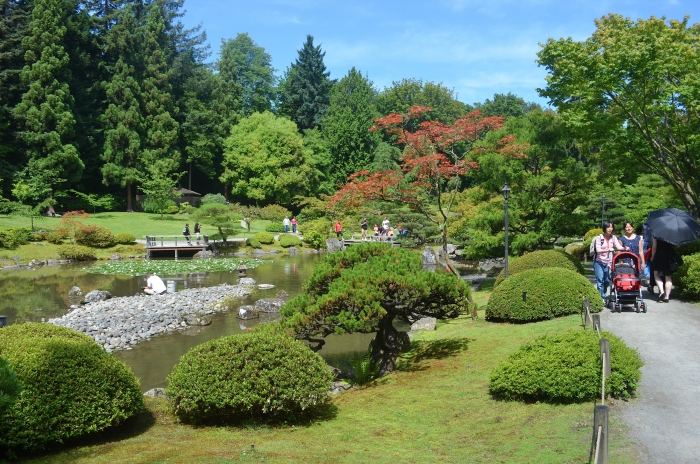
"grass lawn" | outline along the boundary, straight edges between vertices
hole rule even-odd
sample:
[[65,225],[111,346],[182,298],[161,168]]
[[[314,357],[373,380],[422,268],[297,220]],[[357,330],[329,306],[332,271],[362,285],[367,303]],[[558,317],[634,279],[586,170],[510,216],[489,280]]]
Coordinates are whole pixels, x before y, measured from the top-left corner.
[[[567,405],[533,404],[495,401],[487,394],[489,374],[497,364],[524,343],[544,334],[553,334],[571,329],[582,330],[578,315],[532,324],[512,325],[485,322],[480,310],[480,320],[473,323],[469,317],[439,323],[437,331],[422,333],[414,339],[412,351],[402,358],[399,370],[362,389],[353,389],[335,398],[326,418],[304,425],[274,427],[262,426],[234,427],[195,427],[178,423],[170,413],[164,400],[147,399],[148,412],[93,441],[30,459],[26,462],[47,463],[118,463],[188,462],[209,463],[233,462],[338,463],[508,462],[519,463],[580,463],[589,461],[594,403]],[[620,422],[611,420],[610,461],[618,463],[636,462],[638,458]]]

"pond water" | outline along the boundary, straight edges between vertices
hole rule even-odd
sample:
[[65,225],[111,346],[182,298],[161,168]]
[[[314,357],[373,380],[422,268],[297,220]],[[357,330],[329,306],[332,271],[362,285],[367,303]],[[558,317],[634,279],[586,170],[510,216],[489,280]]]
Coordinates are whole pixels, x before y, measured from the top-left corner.
[[[130,296],[139,292],[143,282],[143,277],[89,274],[83,271],[84,265],[45,267],[37,270],[0,273],[0,315],[8,316],[8,324],[27,322],[39,322],[61,316],[69,311],[68,291],[75,285],[81,288],[84,294],[93,289],[107,290],[114,296]],[[165,379],[181,356],[191,348],[206,341],[223,336],[242,333],[260,323],[260,319],[244,321],[237,319],[233,311],[213,314],[212,324],[202,327],[193,327],[179,333],[161,335],[135,346],[132,350],[118,352],[114,354],[129,365],[141,382],[142,391],[167,385]],[[241,300],[241,305],[254,303],[257,299],[275,296],[280,290],[285,290],[292,297],[299,293],[304,282],[320,259],[320,255],[303,253],[293,258],[287,255],[265,256],[268,262],[248,271],[248,276],[260,283],[276,285],[274,289],[257,291],[252,295]],[[365,352],[374,334],[354,334],[327,337],[325,346],[319,353],[330,363],[336,363],[351,356]],[[176,280],[177,289],[214,286],[224,283],[235,284],[238,277],[236,272],[210,272],[174,275],[162,275],[163,280]]]

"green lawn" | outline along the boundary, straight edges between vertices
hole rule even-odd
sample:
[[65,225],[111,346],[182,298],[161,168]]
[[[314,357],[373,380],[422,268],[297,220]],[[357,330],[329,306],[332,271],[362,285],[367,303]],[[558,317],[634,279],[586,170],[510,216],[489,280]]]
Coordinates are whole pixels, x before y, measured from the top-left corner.
[[[541,335],[557,333],[571,329],[582,330],[578,315],[538,323],[515,325],[484,322],[481,310],[477,323],[466,317],[438,324],[438,331],[421,333],[413,343],[413,350],[401,359],[400,370],[362,389],[353,389],[335,398],[326,418],[307,425],[273,427],[261,426],[237,427],[195,427],[178,423],[168,411],[166,401],[149,399],[147,413],[96,440],[28,460],[37,463],[117,463],[190,462],[209,463],[232,462],[339,463],[412,463],[449,462],[576,463],[589,462],[594,403],[567,405],[533,404],[495,401],[487,394],[489,373],[502,360],[523,344]],[[636,462],[638,458],[620,423],[613,418],[611,424],[610,461],[620,463]]]

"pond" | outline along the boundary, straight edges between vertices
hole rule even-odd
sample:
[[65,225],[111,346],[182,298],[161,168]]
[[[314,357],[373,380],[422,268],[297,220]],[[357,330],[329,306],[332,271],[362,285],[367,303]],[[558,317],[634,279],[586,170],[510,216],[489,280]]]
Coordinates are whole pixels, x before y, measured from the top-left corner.
[[[143,277],[91,274],[83,271],[84,265],[48,266],[37,270],[0,273],[0,315],[8,316],[8,324],[27,322],[39,322],[61,316],[69,311],[68,291],[74,286],[80,287],[84,293],[94,289],[107,290],[114,296],[130,296],[138,293],[143,285]],[[236,318],[234,312],[214,313],[212,324],[202,327],[192,327],[183,332],[161,335],[135,346],[132,350],[116,352],[115,355],[129,365],[141,382],[142,391],[167,385],[165,379],[181,356],[192,347],[218,337],[246,332],[250,328],[260,323],[259,319],[244,321]],[[248,271],[248,276],[263,284],[272,284],[276,288],[257,291],[252,295],[241,300],[241,305],[254,303],[257,299],[275,296],[280,290],[284,290],[292,297],[299,293],[303,284],[321,258],[321,255],[305,253],[294,257],[286,255],[265,255],[266,263]],[[319,353],[331,364],[348,357],[365,352],[374,334],[355,334],[326,337],[326,344]],[[205,272],[199,273],[160,276],[165,280],[175,280],[178,289],[215,286],[223,283],[236,284],[238,276],[236,272]]]

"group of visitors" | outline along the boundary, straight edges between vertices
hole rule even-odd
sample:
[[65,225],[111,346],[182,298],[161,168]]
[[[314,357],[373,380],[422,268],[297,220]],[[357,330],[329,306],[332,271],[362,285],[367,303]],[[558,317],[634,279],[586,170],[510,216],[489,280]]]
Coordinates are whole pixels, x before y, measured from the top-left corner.
[[297,220],[295,215],[291,220],[286,215],[283,221],[284,231],[285,233],[289,233],[289,229],[291,224],[292,232],[292,233],[296,234],[297,228]]
[[[191,235],[189,227],[189,223],[186,223],[185,227],[183,229],[183,234],[185,237],[187,241],[188,245],[192,246],[191,239]],[[200,225],[197,221],[194,226],[194,234],[195,232],[197,242],[195,243],[198,245],[200,244],[201,228],[201,223]]]
[[614,224],[606,221],[603,225],[603,233],[594,239],[592,246],[594,253],[593,267],[595,272],[597,288],[605,302],[608,288],[611,284],[611,269],[615,251],[627,251],[637,256],[640,273],[650,280],[647,289],[653,296],[655,284],[659,289],[658,302],[669,302],[672,286],[672,275],[671,262],[675,254],[674,247],[667,242],[654,236],[652,230],[644,225],[644,236],[637,236],[632,222],[626,221],[624,227],[625,233],[619,239],[613,234]]

